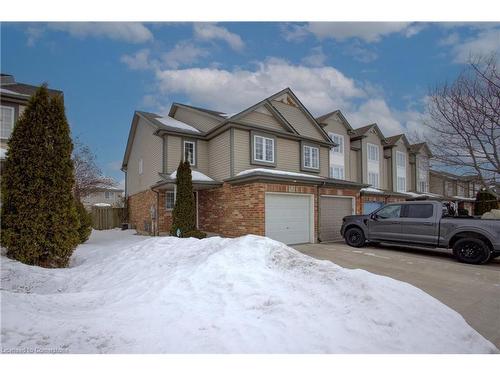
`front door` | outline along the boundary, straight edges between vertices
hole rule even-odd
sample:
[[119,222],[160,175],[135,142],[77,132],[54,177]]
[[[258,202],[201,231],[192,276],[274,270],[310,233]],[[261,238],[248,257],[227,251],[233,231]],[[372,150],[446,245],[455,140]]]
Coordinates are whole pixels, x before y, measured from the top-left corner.
[[369,235],[369,239],[374,240],[397,240],[401,235],[401,222],[400,224],[401,210],[402,206],[399,204],[389,204],[380,209],[372,214],[371,218],[368,222]]

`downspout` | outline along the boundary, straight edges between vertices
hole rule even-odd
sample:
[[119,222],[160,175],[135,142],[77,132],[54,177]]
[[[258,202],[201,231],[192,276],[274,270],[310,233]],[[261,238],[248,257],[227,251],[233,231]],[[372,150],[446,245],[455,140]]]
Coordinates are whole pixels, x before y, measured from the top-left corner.
[[152,188],[151,189],[155,194],[156,192],[156,208],[155,223],[155,227],[154,236],[159,236],[159,191]]
[[[320,206],[321,208],[320,201],[320,196],[319,192],[320,186],[316,184],[317,207],[316,219],[317,225],[317,242],[321,242],[320,237]],[[321,184],[322,187],[324,187],[326,183],[325,181],[322,181]]]

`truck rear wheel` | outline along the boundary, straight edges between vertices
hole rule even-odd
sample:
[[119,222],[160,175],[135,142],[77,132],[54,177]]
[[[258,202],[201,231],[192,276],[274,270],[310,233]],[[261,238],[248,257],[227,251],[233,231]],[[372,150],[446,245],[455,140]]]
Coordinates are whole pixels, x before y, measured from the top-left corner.
[[347,230],[344,236],[345,241],[349,246],[356,247],[363,247],[365,244],[366,240],[363,232],[360,228],[354,227],[356,228],[351,228]]
[[474,238],[462,238],[455,243],[453,247],[453,253],[457,260],[464,263],[473,264],[482,264],[488,261],[491,255],[491,251],[485,242],[480,239]]

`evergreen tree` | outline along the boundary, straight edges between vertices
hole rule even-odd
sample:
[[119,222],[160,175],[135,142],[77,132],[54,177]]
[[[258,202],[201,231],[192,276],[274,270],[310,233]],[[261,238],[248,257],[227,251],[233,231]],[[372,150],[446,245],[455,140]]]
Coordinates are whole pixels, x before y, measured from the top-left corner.
[[2,245],[7,248],[7,256],[27,264],[48,267],[65,267],[74,249],[79,242],[78,230],[79,222],[72,192],[74,182],[73,165],[71,159],[72,145],[69,126],[66,119],[62,97],[58,96],[50,98],[46,86],[45,84],[36,91],[22,115],[18,120],[8,143],[9,147],[2,175],[1,187],[2,193],[1,225],[2,229]]
[[196,230],[196,220],[195,203],[193,191],[192,178],[190,165],[188,161],[183,162],[181,161],[177,170],[176,179],[176,183],[177,189],[175,205],[172,214],[173,220],[170,232],[171,235],[182,237],[186,237],[188,233]]
[[86,242],[90,236],[92,229],[92,219],[91,215],[85,208],[82,202],[75,198],[76,207],[80,224],[78,230],[80,243]]
[[496,197],[490,192],[484,189],[480,189],[476,196],[476,200],[474,204],[474,215],[482,215],[483,213],[491,211],[493,209],[498,209],[498,201]]

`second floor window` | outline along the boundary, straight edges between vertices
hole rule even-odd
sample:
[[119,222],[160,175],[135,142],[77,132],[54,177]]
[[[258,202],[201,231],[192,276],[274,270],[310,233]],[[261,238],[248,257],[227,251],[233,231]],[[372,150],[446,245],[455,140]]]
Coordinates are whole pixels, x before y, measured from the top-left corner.
[[418,177],[417,175],[418,181],[418,191],[423,193],[428,192],[428,180],[429,164],[429,159],[423,156],[419,156],[418,159]]
[[256,161],[274,163],[274,139],[256,135],[254,137],[254,158]]
[[105,198],[108,199],[114,198],[114,192],[112,192],[106,191],[105,194]]
[[398,192],[405,192],[406,190],[406,155],[404,152],[396,151],[396,181],[397,185],[396,187]]
[[0,138],[3,139],[7,139],[11,136],[14,125],[14,107],[2,106],[0,108]]
[[305,145],[303,148],[303,159],[304,167],[306,168],[319,169],[319,148]]
[[343,154],[344,152],[344,137],[341,135],[339,135],[334,133],[330,133],[329,135],[333,142],[337,144],[337,146],[333,147],[332,150],[335,153]]
[[377,188],[379,187],[379,174],[374,172],[368,172],[368,183],[374,187]]
[[397,191],[400,192],[405,192],[406,190],[406,179],[407,178],[398,176],[397,179]]
[[184,161],[188,161],[191,165],[195,165],[196,163],[196,143],[193,141],[184,141]]
[[375,145],[368,143],[367,146],[367,150],[368,162],[374,162],[378,163],[379,161],[379,149],[377,145]]

